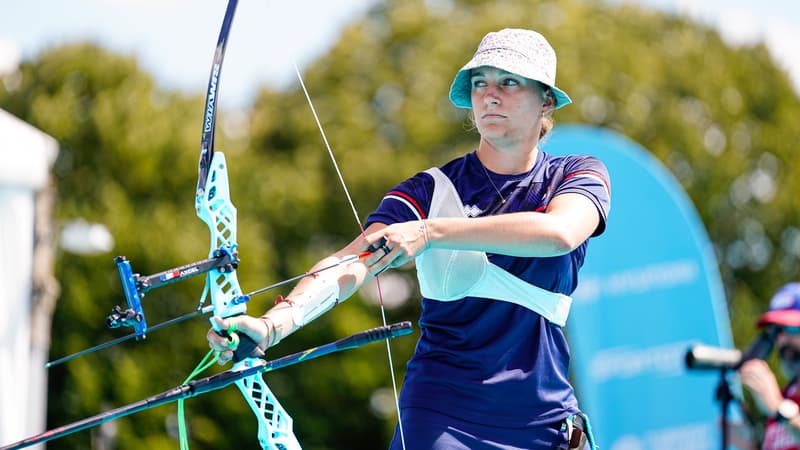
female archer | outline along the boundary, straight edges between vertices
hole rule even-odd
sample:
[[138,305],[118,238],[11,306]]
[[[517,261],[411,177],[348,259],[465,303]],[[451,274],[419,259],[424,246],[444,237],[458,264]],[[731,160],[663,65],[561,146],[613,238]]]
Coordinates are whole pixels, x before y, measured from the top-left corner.
[[[563,330],[589,238],[602,234],[610,207],[609,176],[603,163],[591,156],[554,156],[541,151],[538,145],[553,127],[551,113],[572,101],[555,83],[556,54],[545,38],[532,30],[506,29],[485,35],[472,59],[457,72],[448,96],[456,107],[470,109],[480,138],[476,149],[441,166],[418,173],[390,190],[367,220],[365,233],[337,252],[319,261],[312,269],[333,265],[347,256],[367,254],[356,262],[306,278],[261,317],[239,316],[216,320],[219,329],[234,329],[247,334],[263,348],[270,347],[356,292],[364,283],[384,271],[415,260],[422,297],[421,335],[407,369],[400,397],[400,423],[390,449],[593,449],[594,445],[587,417],[581,412],[568,376],[570,353]],[[227,340],[212,330],[207,335],[211,347],[219,351],[223,363],[233,356]]]

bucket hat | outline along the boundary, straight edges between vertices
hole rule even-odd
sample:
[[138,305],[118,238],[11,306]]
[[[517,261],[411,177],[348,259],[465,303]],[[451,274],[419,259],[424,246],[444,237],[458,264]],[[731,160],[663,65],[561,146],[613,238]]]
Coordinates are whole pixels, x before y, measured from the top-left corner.
[[462,108],[471,108],[471,93],[470,70],[482,66],[488,66],[507,71],[526,78],[540,82],[550,87],[555,97],[555,110],[572,102],[569,96],[563,91],[555,86],[557,60],[555,52],[546,39],[540,34],[531,30],[507,28],[499,31],[488,33],[481,41],[476,52],[470,61],[458,71],[451,86],[449,96],[452,103],[456,106]]
[[785,285],[778,290],[773,296],[770,301],[769,310],[760,317],[757,322],[757,326],[776,325],[790,327],[795,327],[800,326],[800,282],[793,282]]

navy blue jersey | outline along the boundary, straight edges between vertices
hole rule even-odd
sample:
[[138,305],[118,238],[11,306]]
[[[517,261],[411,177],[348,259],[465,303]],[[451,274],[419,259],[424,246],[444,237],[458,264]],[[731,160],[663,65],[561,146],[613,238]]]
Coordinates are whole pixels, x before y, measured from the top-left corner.
[[[563,330],[529,309],[504,301],[468,297],[459,301],[444,302],[423,298],[419,324],[421,333],[415,353],[409,362],[399,406],[431,409],[465,421],[510,428],[522,428],[552,423],[578,412],[578,405],[568,379],[569,351]],[[453,183],[462,200],[467,217],[476,217],[523,211],[543,211],[555,196],[565,193],[577,193],[587,196],[597,207],[601,221],[593,235],[603,233],[610,204],[609,178],[605,166],[596,158],[588,156],[555,157],[540,151],[531,172],[504,176],[485,171],[474,152],[454,160],[439,168]],[[579,269],[583,263],[587,241],[570,253],[553,257],[519,257],[488,253],[490,261],[522,279],[547,290],[570,295],[577,286]],[[425,173],[420,173],[392,188],[366,222],[388,224],[426,218],[434,188],[433,178]]]

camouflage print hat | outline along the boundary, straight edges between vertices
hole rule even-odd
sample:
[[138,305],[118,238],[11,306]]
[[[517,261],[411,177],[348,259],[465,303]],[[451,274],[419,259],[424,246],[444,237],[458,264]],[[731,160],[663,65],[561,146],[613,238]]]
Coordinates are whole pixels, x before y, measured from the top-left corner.
[[471,92],[470,73],[472,69],[484,66],[488,66],[503,70],[529,79],[537,81],[550,87],[555,97],[555,109],[557,109],[572,102],[566,93],[555,86],[557,58],[555,52],[546,39],[540,34],[531,30],[519,29],[504,29],[497,32],[490,32],[483,38],[471,60],[458,72],[451,86],[450,93],[450,100],[456,106],[462,108],[471,108]]

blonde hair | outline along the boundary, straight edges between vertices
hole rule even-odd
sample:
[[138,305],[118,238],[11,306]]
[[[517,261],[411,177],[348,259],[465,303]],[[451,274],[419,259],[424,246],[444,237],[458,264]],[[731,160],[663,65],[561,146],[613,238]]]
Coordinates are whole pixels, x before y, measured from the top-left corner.
[[[539,139],[542,140],[546,135],[550,133],[554,126],[554,120],[552,117],[552,112],[556,109],[554,108],[548,113],[543,115],[541,119],[541,127],[539,135]],[[543,99],[545,103],[550,100],[554,106],[556,102],[554,94],[550,86],[540,82],[538,82],[540,88],[543,96]]]
[[541,123],[541,127],[539,135],[539,139],[541,140],[550,133],[554,126],[554,120],[550,115],[546,115],[542,117]]

